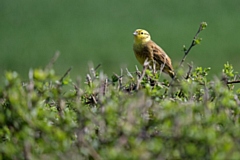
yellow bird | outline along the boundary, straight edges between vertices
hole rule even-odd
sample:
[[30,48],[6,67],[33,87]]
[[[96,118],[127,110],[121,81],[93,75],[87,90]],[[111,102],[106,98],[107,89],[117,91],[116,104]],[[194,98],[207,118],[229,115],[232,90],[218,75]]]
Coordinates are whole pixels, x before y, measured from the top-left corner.
[[145,30],[141,29],[137,29],[133,34],[134,36],[134,40],[133,49],[136,57],[140,64],[143,65],[144,62],[147,58],[149,62],[150,60],[150,64],[152,67],[155,62],[156,68],[158,70],[162,69],[162,71],[168,74],[172,78],[174,78],[174,71],[171,63],[171,59],[169,57],[164,51],[161,47],[158,46],[155,42],[151,40],[151,37],[149,33]]

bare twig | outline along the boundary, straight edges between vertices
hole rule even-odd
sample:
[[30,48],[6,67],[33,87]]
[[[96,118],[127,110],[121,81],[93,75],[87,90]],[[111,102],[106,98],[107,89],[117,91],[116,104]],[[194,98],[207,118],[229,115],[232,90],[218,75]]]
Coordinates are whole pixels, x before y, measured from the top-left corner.
[[140,72],[137,66],[135,66],[136,68],[136,74],[138,77],[139,79],[141,75],[141,70]]
[[48,64],[46,65],[45,70],[47,70],[51,69],[53,65],[56,61],[58,58],[60,54],[60,53],[61,52],[57,51],[52,58]]
[[147,69],[148,65],[149,67],[149,63],[148,59],[146,59],[143,65],[143,70],[141,75],[137,82],[137,85],[136,90],[138,90],[140,86],[142,80],[145,75],[145,73]]
[[193,66],[189,64],[188,65],[189,69],[185,78],[186,79],[188,79],[189,78],[192,71]]
[[[164,58],[164,62],[165,63],[161,64],[160,72],[161,74],[165,66],[166,62],[166,57]],[[174,77],[173,76],[173,78],[174,78]]]
[[231,84],[235,84],[240,83],[240,80],[238,80],[228,81],[228,77],[225,75],[223,75],[221,81],[222,79],[222,81],[230,90],[230,86],[227,85]]
[[96,71],[101,65],[102,64],[98,64],[97,67],[94,68],[92,63],[89,63],[89,69],[91,74],[94,80],[96,77]]
[[95,68],[94,70],[96,71],[99,67],[100,69],[101,64],[98,64]]
[[127,74],[132,80],[133,78],[133,76],[132,75],[126,67]]
[[76,84],[73,84],[76,92],[77,98],[78,99],[80,99],[81,95],[81,94],[80,90],[81,92],[79,85],[80,87],[80,79],[81,78],[77,77]]
[[[155,61],[153,62],[153,73],[155,75],[156,74],[156,62]],[[160,69],[161,70],[160,73],[162,73],[162,70],[163,70],[164,66],[163,66],[163,68]],[[165,65],[165,64],[164,65]]]
[[115,73],[113,73],[116,78],[117,76],[118,82],[118,87],[117,87],[119,91],[122,87],[122,77],[123,77],[122,73],[123,75],[122,71],[123,72],[121,68],[121,75],[122,76],[120,76]]
[[225,83],[228,84],[240,83],[240,80],[236,80],[234,81],[229,81]]
[[86,77],[88,86],[91,87],[92,85],[92,80],[90,75],[88,73]]
[[108,79],[106,78],[103,85],[103,95],[105,95],[107,90]]
[[64,78],[69,74],[72,68],[71,66],[60,79],[59,82],[62,83]]
[[123,75],[123,70],[121,68],[121,74],[118,80],[119,84],[119,91],[122,87],[122,85],[123,77],[122,79]]
[[162,64],[161,65],[160,70],[160,74],[161,74],[164,68],[165,64],[166,63]]
[[97,104],[97,100],[95,96],[93,95],[91,95],[92,102],[95,104]]

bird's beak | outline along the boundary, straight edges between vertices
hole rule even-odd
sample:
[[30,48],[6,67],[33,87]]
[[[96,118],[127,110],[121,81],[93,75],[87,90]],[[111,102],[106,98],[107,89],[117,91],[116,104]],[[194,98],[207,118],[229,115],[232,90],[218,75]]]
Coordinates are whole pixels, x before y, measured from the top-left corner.
[[137,34],[136,30],[133,34],[135,37]]

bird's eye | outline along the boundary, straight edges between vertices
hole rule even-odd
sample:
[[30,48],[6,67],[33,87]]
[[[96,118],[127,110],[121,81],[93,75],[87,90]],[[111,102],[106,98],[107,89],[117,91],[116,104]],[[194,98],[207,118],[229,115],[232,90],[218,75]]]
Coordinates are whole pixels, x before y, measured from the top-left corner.
[[140,33],[143,34],[143,32]]

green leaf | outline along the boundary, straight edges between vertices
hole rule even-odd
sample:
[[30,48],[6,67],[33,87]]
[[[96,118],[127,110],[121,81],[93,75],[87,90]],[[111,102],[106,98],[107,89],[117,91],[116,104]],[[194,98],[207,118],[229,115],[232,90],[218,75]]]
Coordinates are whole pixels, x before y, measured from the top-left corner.
[[207,25],[207,23],[205,22],[201,22],[201,30],[202,30],[206,29]]
[[202,40],[202,38],[196,37],[198,38],[194,39],[194,43],[196,44],[200,44],[200,43]]

